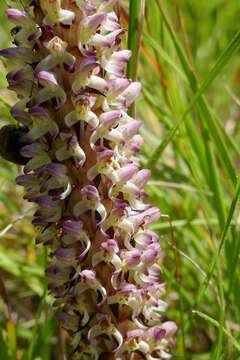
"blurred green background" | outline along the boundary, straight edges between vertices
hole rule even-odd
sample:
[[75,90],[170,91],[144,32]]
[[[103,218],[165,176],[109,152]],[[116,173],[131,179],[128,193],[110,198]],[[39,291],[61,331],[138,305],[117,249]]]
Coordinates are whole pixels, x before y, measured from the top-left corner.
[[[237,183],[240,161],[240,89],[239,36],[240,4],[238,0],[227,1],[217,0],[177,0],[167,1],[147,0],[144,20],[138,12],[140,0],[131,1],[130,17],[128,22],[129,7],[128,1],[119,1],[119,8],[124,28],[130,24],[128,43],[133,50],[133,58],[129,68],[129,75],[133,78],[138,64],[138,78],[143,84],[142,95],[136,106],[138,117],[145,123],[141,131],[146,141],[141,154],[142,165],[152,169],[152,178],[147,188],[152,202],[161,208],[163,216],[153,227],[160,235],[165,258],[163,266],[163,276],[167,286],[166,298],[170,304],[166,317],[177,322],[179,329],[173,359],[207,360],[212,359],[240,360],[240,286],[239,282],[240,224]],[[58,327],[51,305],[52,300],[47,294],[44,273],[47,255],[46,249],[34,245],[35,232],[31,224],[31,208],[23,200],[23,189],[15,185],[15,178],[22,169],[0,159],[0,356],[0,360],[17,359],[68,359],[65,333]],[[0,62],[0,126],[14,122],[9,113],[9,109],[15,97],[6,90],[6,63]],[[0,1],[0,49],[10,45],[11,40],[10,31],[11,25],[4,14],[7,3]],[[142,22],[143,26],[141,44],[137,44]],[[137,58],[138,47],[141,54]],[[136,26],[136,17],[140,24]]]

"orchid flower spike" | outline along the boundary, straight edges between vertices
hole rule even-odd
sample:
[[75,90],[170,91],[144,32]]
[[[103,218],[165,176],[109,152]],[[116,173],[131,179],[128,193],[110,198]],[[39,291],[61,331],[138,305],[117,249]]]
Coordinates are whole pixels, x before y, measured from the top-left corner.
[[25,10],[9,9],[5,13],[15,27],[14,47],[0,51],[0,56],[13,60],[14,67],[8,75],[9,88],[17,93],[18,99],[11,112],[20,125],[27,126],[29,131],[25,136],[28,141],[20,151],[27,161],[23,174],[18,177],[17,183],[25,187],[25,199],[36,204],[33,223],[38,231],[36,242],[49,246],[51,253],[46,271],[49,291],[55,298],[54,304],[58,309],[58,319],[69,334],[74,351],[73,359],[114,359],[119,360],[148,359],[169,359],[176,328],[175,322],[164,321],[167,304],[162,300],[165,290],[162,282],[160,263],[162,255],[158,236],[149,229],[149,225],[160,218],[160,209],[146,204],[144,187],[150,176],[149,170],[141,169],[137,158],[143,139],[138,133],[141,123],[127,114],[128,108],[140,94],[141,84],[126,78],[126,67],[132,52],[121,47],[121,39],[125,32],[121,27],[115,9],[116,0],[21,0]]

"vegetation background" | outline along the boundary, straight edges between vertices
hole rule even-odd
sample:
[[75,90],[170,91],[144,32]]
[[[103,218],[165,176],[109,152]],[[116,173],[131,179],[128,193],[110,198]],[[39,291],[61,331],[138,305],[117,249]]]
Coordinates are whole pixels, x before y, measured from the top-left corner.
[[[166,297],[170,303],[167,317],[177,322],[179,330],[173,359],[207,360],[212,359],[240,360],[240,269],[239,265],[240,243],[240,221],[238,200],[240,188],[238,179],[240,160],[240,67],[239,56],[240,34],[239,30],[240,2],[236,0],[227,1],[221,0],[146,0],[145,17],[142,10],[143,0],[121,0],[118,7],[124,28],[129,26],[128,43],[133,52],[133,57],[128,69],[131,78],[138,77],[143,86],[142,95],[134,110],[144,123],[142,131],[145,141],[141,156],[142,164],[152,169],[152,179],[147,189],[153,202],[161,209],[163,216],[153,227],[161,235],[161,245],[165,255],[163,274],[167,287]],[[58,327],[51,304],[52,300],[47,293],[47,285],[44,276],[44,269],[47,259],[47,250],[34,244],[35,233],[31,223],[31,210],[23,198],[23,190],[15,184],[15,179],[21,168],[0,159],[0,360],[21,359],[28,360],[69,359],[65,333]],[[8,109],[15,100],[14,96],[6,90],[6,63],[0,62],[0,124],[14,123]],[[10,46],[10,23],[4,14],[7,4],[17,4],[10,1],[0,1],[0,48]]]

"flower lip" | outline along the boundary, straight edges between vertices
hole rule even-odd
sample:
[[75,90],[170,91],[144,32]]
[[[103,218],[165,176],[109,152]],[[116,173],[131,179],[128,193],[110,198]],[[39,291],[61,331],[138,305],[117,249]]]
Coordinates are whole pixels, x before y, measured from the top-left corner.
[[105,163],[109,161],[116,156],[116,153],[112,150],[109,149],[101,151],[99,153],[99,161],[103,163]]
[[138,82],[132,82],[129,86],[122,94],[122,95],[125,99],[126,105],[128,107],[139,97],[141,90],[141,84]]
[[84,282],[89,283],[90,281],[90,283],[95,281],[96,277],[96,275],[94,271],[90,270],[86,270],[88,269],[81,271],[81,273],[80,274],[83,281]]
[[141,251],[137,249],[129,251],[126,252],[123,252],[122,255],[126,262],[129,267],[134,267],[138,265],[140,263],[141,259]]
[[5,13],[6,13],[7,17],[11,20],[18,23],[26,20],[26,17],[27,19],[29,15],[24,11],[18,9],[10,8],[11,9],[7,9]]
[[23,61],[28,62],[33,60],[33,57],[31,52],[30,49],[29,49],[25,47],[11,47],[13,48],[8,48],[1,50],[0,51],[0,56],[10,59],[15,60]]
[[71,264],[75,262],[76,254],[76,252],[74,248],[59,248],[54,252],[54,256],[58,259],[64,263],[69,264]]
[[66,168],[63,164],[57,163],[50,163],[43,167],[39,172],[39,176],[46,175],[46,174],[49,175],[56,177],[64,177],[66,174]]
[[100,197],[98,191],[95,186],[91,185],[86,185],[85,187],[81,189],[81,193],[83,197],[83,199],[85,199],[89,201],[99,201]]
[[157,244],[153,244],[151,248],[146,249],[141,258],[141,260],[146,264],[144,265],[149,265],[153,263],[159,258],[160,254],[160,246]]
[[164,323],[163,323],[161,327],[162,329],[166,331],[166,336],[169,337],[173,336],[177,330],[177,325],[172,321],[168,321]]
[[95,56],[90,56],[82,60],[79,70],[81,73],[85,72],[89,72],[97,68],[99,68],[99,64],[96,56],[94,55]]
[[57,86],[58,84],[56,79],[54,75],[51,73],[47,71],[41,70],[43,71],[39,71],[36,76],[40,83],[44,86],[51,85],[49,86],[53,85]]
[[30,33],[27,38],[27,39],[29,42],[34,41],[35,41],[40,37],[41,31],[35,31],[31,33]]
[[122,117],[122,115],[120,111],[108,111],[110,112],[103,113],[100,117],[100,123],[104,126],[105,121],[106,123],[110,122],[110,123],[114,122]]
[[65,233],[73,236],[78,238],[79,237],[83,227],[83,223],[80,221],[72,220],[68,219],[70,220],[65,220],[63,224],[63,229]]
[[91,30],[93,31],[96,30],[106,18],[107,14],[104,12],[100,12],[102,13],[97,13],[93,15],[84,18],[84,19],[81,24],[82,25],[85,27],[87,27]]
[[46,109],[45,108],[41,106],[36,105],[29,108],[29,113],[31,116],[38,117],[42,117],[46,118],[48,117],[48,113]]
[[120,182],[125,182],[132,178],[139,170],[138,166],[134,164],[130,164],[130,165],[125,166],[121,168],[115,172],[118,180]]
[[119,250],[119,248],[117,242],[113,239],[108,239],[107,241],[102,243],[101,246],[102,249],[106,250],[106,251],[111,253],[116,252],[120,251]]

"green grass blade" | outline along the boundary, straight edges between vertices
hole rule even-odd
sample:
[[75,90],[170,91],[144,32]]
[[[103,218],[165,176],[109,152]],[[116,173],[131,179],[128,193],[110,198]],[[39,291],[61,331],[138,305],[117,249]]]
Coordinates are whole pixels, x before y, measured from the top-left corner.
[[213,274],[216,264],[216,262],[219,257],[221,253],[222,248],[228,235],[230,228],[232,220],[237,204],[240,194],[240,178],[239,176],[237,183],[235,193],[235,195],[233,199],[228,213],[227,218],[221,237],[220,243],[217,251],[214,256],[211,264],[208,271],[206,279],[205,279],[200,288],[197,296],[195,305],[198,305],[202,298],[208,286]]
[[[130,0],[129,15],[128,39],[128,48],[132,51],[132,55],[127,68],[127,73],[128,77],[134,81],[138,80],[137,79],[138,67],[140,55],[140,48],[142,32],[144,19],[145,7],[145,0]],[[134,117],[136,116],[136,107],[135,102],[131,107],[129,111],[130,115]]]
[[[192,312],[200,317],[205,320],[212,324],[214,327],[219,328],[221,325],[216,320],[209,316],[199,311],[195,310],[192,311]],[[240,344],[232,335],[232,334],[223,327],[223,333],[226,335],[237,350],[240,351]]]
[[170,67],[174,69],[184,82],[187,83],[187,78],[185,74],[180,67],[176,63],[161,46],[157,41],[152,38],[146,33],[143,34],[143,39],[148,46],[150,45],[157,53],[161,59],[165,61]]
[[137,75],[137,71],[139,59],[140,47],[141,36],[142,32],[144,16],[145,6],[145,0],[130,0],[129,12],[129,16],[128,39],[128,47],[132,52],[132,56],[128,64],[128,77],[136,81]]
[[233,38],[226,48],[223,51],[218,58],[215,64],[208,74],[206,78],[200,86],[196,93],[194,95],[188,107],[185,111],[187,113],[190,111],[201,96],[207,89],[221,72],[226,65],[229,61],[235,52],[239,49],[240,45],[240,31],[238,31]]
[[223,191],[220,180],[221,178],[219,175],[216,160],[213,144],[210,140],[209,135],[209,133],[207,129],[205,129],[204,134],[204,138],[206,147],[208,166],[208,180],[210,188],[214,195],[210,200],[211,201],[212,199],[212,203],[218,216],[220,228],[222,231],[222,228],[225,222],[225,210],[224,201],[222,195]]
[[216,62],[214,66],[200,87],[199,88],[197,79],[186,56],[168,19],[158,0],[159,8],[161,12],[164,22],[175,47],[185,73],[189,81],[190,87],[195,94],[180,120],[176,124],[167,137],[159,146],[155,151],[153,155],[153,159],[148,164],[150,168],[154,166],[156,162],[166,147],[172,139],[181,123],[183,122],[186,116],[191,110],[196,103],[198,103],[198,107],[204,121],[208,127],[215,144],[219,152],[219,157],[225,169],[227,176],[230,177],[232,185],[236,184],[236,175],[233,163],[228,152],[218,125],[213,117],[206,101],[202,95],[227,63],[238,48],[240,44],[240,33],[239,31],[230,43],[222,53]]

